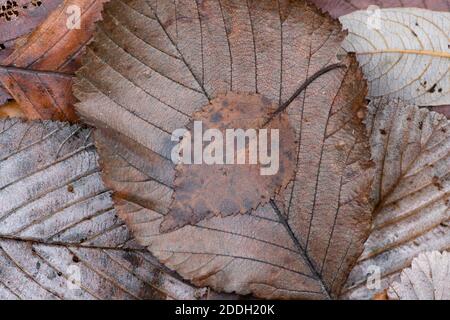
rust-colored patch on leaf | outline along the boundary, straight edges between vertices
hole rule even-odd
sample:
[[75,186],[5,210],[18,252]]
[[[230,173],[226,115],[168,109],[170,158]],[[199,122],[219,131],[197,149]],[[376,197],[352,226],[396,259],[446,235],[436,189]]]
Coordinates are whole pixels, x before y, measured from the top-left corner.
[[[269,202],[283,188],[287,185],[294,175],[296,142],[295,133],[289,122],[287,114],[283,112],[271,118],[278,106],[260,94],[241,94],[230,92],[225,95],[221,95],[200,111],[194,114],[193,120],[203,123],[203,131],[210,129],[218,129],[224,138],[222,164],[179,164],[176,169],[177,173],[175,180],[175,191],[170,210],[161,225],[161,232],[172,231],[189,224],[195,224],[206,218],[220,215],[224,217],[239,214],[243,214],[251,212],[260,206]],[[233,143],[233,151],[234,159],[233,164],[227,164],[226,153],[226,146],[229,142],[226,130],[237,130],[241,129],[249,133],[244,149],[238,150],[236,138]],[[273,155],[272,140],[279,145],[279,167],[275,174],[263,175],[261,169],[268,166],[262,164],[260,150],[264,155],[267,147],[267,155]],[[250,155],[251,145],[256,146],[257,153],[252,153],[258,157],[250,161]],[[245,163],[238,162],[237,157],[241,152],[245,152]],[[267,144],[261,141],[261,135],[265,135],[267,129]],[[273,130],[278,130],[279,140],[273,136]],[[193,121],[189,128],[193,138]],[[251,138],[250,132],[257,134]],[[205,152],[207,147],[204,142]]]

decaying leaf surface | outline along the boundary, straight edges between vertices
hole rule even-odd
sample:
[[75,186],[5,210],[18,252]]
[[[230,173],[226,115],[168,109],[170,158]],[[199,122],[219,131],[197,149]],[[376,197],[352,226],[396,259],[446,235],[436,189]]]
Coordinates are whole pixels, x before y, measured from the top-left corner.
[[[127,228],[117,215],[114,209],[110,191],[101,182],[96,152],[94,148],[90,130],[57,122],[34,122],[26,123],[15,120],[0,120],[0,298],[9,299],[195,299],[200,291],[182,282],[168,272],[145,250],[132,240]],[[80,288],[68,287],[69,280],[77,279],[75,284]]]
[[[355,58],[351,56],[337,57],[344,35],[339,24],[302,1],[257,1],[217,0],[168,2],[164,1],[115,1],[106,4],[99,30],[88,50],[85,65],[79,70],[74,92],[80,101],[76,108],[85,121],[103,129],[96,131],[96,143],[99,149],[106,184],[114,190],[120,214],[131,228],[138,241],[146,246],[163,263],[197,285],[207,285],[221,291],[255,295],[264,298],[298,298],[321,299],[337,296],[350,268],[359,255],[370,226],[372,209],[369,203],[370,178],[369,148],[363,124],[366,88]],[[231,92],[261,94],[276,105],[283,106],[299,142],[295,151],[295,176],[284,191],[268,203],[247,214],[224,217],[215,217],[166,233],[160,233],[160,225],[170,207],[174,187],[175,167],[169,157],[174,143],[169,140],[173,130],[186,127],[192,120],[192,116],[221,94]],[[223,187],[238,190],[239,179]]]
[[450,0],[311,0],[311,2],[315,4],[323,10],[329,12],[335,19],[358,10],[365,10],[372,6],[376,6],[380,8],[412,7],[417,8],[422,8],[437,11],[441,11],[446,12],[450,11]]
[[[442,115],[396,101],[387,102],[383,100],[373,102],[369,107],[368,126],[371,137],[372,155],[376,165],[374,196],[378,205],[375,211],[372,232],[365,245],[365,250],[349,277],[344,295],[351,298],[369,298],[385,289],[398,277],[401,270],[409,266],[414,257],[425,251],[442,251],[450,249],[450,128],[449,121]],[[368,276],[377,270],[381,273],[381,288],[370,290],[366,285]]]
[[413,260],[411,268],[403,270],[400,277],[402,281],[393,283],[388,290],[389,299],[394,300],[450,300],[450,254],[447,252],[440,253],[436,251],[421,254]]
[[36,28],[57,6],[63,2],[63,0],[14,0],[2,0],[0,3],[0,59],[2,59],[12,52],[17,41],[22,37],[26,36]]
[[450,19],[450,12],[434,12],[421,9],[409,8],[381,9],[378,21],[366,11],[358,11],[340,18],[344,28],[349,30],[349,35],[342,46],[349,52],[355,52],[369,83],[369,97],[374,98],[386,97],[390,99],[399,98],[409,103],[421,106],[431,106],[450,105],[450,53],[449,49]]
[[[63,4],[57,7],[38,28],[9,55],[0,62],[0,81],[10,94],[21,106],[28,119],[77,120],[73,108],[74,98],[71,91],[73,73],[79,66],[80,58],[86,45],[91,38],[94,28],[94,22],[101,18],[101,12],[103,4],[106,0],[65,0]],[[81,16],[78,21],[75,17],[74,6],[79,7]]]
[[[203,130],[219,130],[225,139],[226,129],[237,128],[244,130],[254,130],[255,135],[250,137],[247,145],[233,153],[233,165],[227,164],[227,152],[222,152],[219,159],[213,159],[223,164],[198,165],[194,163],[190,164],[180,163],[176,169],[177,173],[174,183],[175,194],[170,209],[161,225],[161,232],[177,229],[188,224],[194,225],[204,219],[216,216],[228,216],[248,213],[267,203],[284,189],[293,178],[296,158],[296,135],[286,113],[272,116],[277,110],[278,106],[261,95],[239,94],[231,92],[223,96],[219,96],[203,109],[193,115],[193,122],[202,124]],[[257,130],[268,130],[277,130],[277,137],[281,142],[277,151],[272,150],[271,138],[268,133],[267,153],[272,154],[278,152],[277,168],[273,168],[273,173],[263,175],[263,170],[271,171],[256,158],[252,160],[255,164],[249,164],[251,147],[254,155],[258,156],[257,152],[262,146]],[[189,127],[191,136],[190,145],[196,145],[194,140],[196,133],[192,131],[194,124],[190,122]],[[244,157],[242,164],[238,164],[237,159]],[[207,153],[212,157],[215,151]],[[228,140],[223,142],[227,144]]]
[[0,107],[7,102],[9,101],[7,100],[12,100],[12,98],[3,86],[0,83]]

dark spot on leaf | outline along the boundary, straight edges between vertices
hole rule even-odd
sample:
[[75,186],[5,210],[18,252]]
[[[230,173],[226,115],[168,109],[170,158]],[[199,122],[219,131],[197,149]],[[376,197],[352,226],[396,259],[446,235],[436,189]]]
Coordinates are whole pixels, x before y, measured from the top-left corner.
[[68,185],[67,187],[67,191],[71,193],[74,193],[74,189],[73,185]]
[[435,93],[437,85],[438,84],[434,84],[427,92],[431,93]]
[[79,256],[73,255],[72,260],[74,263],[77,263],[81,260],[77,257]]
[[385,129],[381,129],[379,130],[380,134],[384,135],[388,134],[387,133]]
[[443,189],[443,188],[440,178],[436,176],[435,175],[432,179],[432,182],[435,187],[440,191],[444,190]]

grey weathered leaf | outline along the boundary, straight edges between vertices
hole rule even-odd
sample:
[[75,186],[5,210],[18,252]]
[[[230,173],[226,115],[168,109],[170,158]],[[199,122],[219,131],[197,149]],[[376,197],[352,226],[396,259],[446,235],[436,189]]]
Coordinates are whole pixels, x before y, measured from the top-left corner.
[[[172,1],[114,0],[106,6],[98,32],[89,48],[84,67],[79,70],[74,92],[80,101],[76,108],[84,120],[100,128],[96,136],[106,184],[114,190],[120,214],[131,228],[138,241],[146,246],[163,263],[197,285],[207,285],[221,291],[255,295],[264,298],[328,298],[337,296],[350,268],[359,256],[370,225],[372,209],[368,197],[371,179],[368,142],[361,122],[364,117],[366,87],[354,56],[338,56],[344,36],[338,23],[304,1],[248,0],[194,0]],[[194,114],[220,95],[231,92],[264,96],[275,107],[286,106],[286,112],[300,144],[295,151],[295,179],[266,205],[248,213],[225,217],[218,215],[167,233],[161,233],[161,222],[170,209],[173,195],[175,168],[169,156],[172,148],[171,131],[188,126]],[[224,190],[238,190],[239,178],[223,185]],[[247,188],[246,192],[256,192],[256,188]]]
[[440,253],[436,251],[421,254],[413,260],[411,268],[403,270],[400,277],[401,281],[393,283],[387,292],[389,299],[394,300],[450,300],[450,254],[447,252]]
[[349,35],[342,46],[349,52],[356,52],[359,61],[369,84],[369,97],[374,98],[399,98],[409,103],[421,106],[429,106],[450,105],[450,50],[449,45],[450,23],[450,12],[435,12],[422,9],[410,8],[396,8],[394,9],[381,9],[379,15],[365,11],[358,11],[339,18],[344,28],[349,30]]
[[342,16],[358,10],[366,10],[372,6],[376,6],[380,8],[386,8],[409,7],[428,9],[430,10],[447,12],[450,11],[450,0],[310,0],[317,6],[328,13],[335,18],[338,18]]
[[[117,215],[114,209],[110,191],[103,185],[90,130],[57,122],[34,122],[26,123],[16,119],[0,121],[0,298],[11,299],[161,299],[169,298],[194,299],[200,291],[182,282],[165,270],[151,255],[132,240],[127,228]],[[78,279],[73,276],[74,268],[79,268],[81,282],[75,281],[80,289],[72,289],[68,286],[69,280]]]
[[[423,251],[442,251],[450,249],[450,125],[448,120],[442,115],[396,101],[387,102],[382,100],[372,102],[367,124],[371,138],[372,153],[376,166],[374,197],[378,205],[375,211],[372,232],[365,245],[365,250],[350,275],[343,295],[351,298],[369,298],[385,289],[397,278],[402,270],[410,265],[413,258]],[[366,285],[368,280],[375,279],[378,270],[381,277],[381,287],[375,288]]]

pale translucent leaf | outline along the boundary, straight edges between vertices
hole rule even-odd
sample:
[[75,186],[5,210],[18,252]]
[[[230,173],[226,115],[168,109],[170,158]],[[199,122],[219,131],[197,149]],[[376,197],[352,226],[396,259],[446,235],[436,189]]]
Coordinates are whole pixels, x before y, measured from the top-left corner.
[[403,270],[400,276],[400,282],[394,282],[387,291],[389,299],[394,300],[450,300],[450,254],[447,252],[440,253],[436,251],[421,254],[413,260],[411,268]]
[[344,49],[350,52],[356,52],[359,60],[369,84],[369,96],[373,98],[385,97],[390,98],[400,98],[409,103],[413,103],[420,106],[434,106],[450,104],[450,50],[449,45],[450,23],[450,13],[429,11],[424,9],[410,8],[397,8],[395,9],[382,9],[378,11],[358,11],[339,18],[344,28],[349,30],[349,34],[343,45]]

